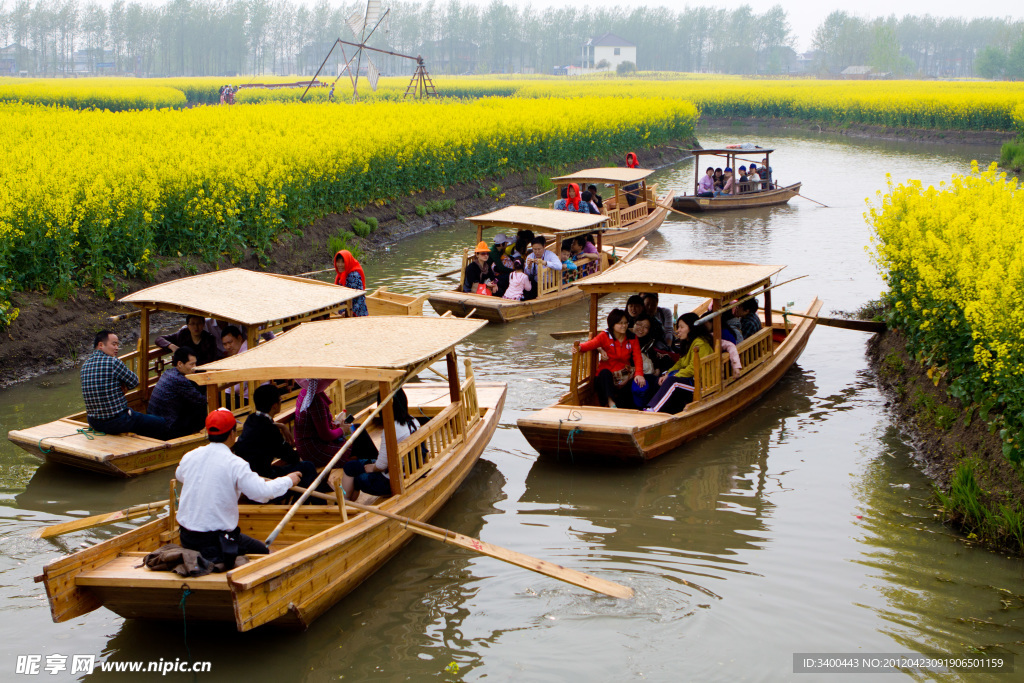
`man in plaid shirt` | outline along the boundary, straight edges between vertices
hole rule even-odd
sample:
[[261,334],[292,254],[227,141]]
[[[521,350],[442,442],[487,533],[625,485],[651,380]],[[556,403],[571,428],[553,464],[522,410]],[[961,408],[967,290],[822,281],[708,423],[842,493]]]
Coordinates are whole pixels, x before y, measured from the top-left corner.
[[129,432],[148,437],[162,439],[166,436],[167,426],[163,418],[136,412],[129,408],[124,392],[138,386],[139,381],[135,374],[116,357],[120,346],[117,335],[105,330],[97,334],[94,341],[94,352],[86,360],[81,369],[81,386],[89,424],[93,429],[110,434]]

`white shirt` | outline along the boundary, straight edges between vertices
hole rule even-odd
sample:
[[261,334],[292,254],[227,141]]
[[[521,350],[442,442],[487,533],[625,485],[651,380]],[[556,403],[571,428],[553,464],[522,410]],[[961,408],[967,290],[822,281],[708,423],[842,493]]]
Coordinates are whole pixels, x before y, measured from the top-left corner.
[[545,266],[554,270],[562,270],[563,264],[550,250],[545,250],[541,259],[538,259],[531,251],[526,259],[532,259],[525,269],[528,275],[536,277],[537,269],[537,260],[543,260]]
[[[379,471],[388,472],[387,447],[386,438],[382,437],[378,458],[375,465]],[[400,442],[411,435],[413,431],[408,424],[395,422],[396,443]]]
[[228,446],[222,443],[210,443],[205,446],[192,450],[183,457],[176,470],[175,477],[183,486],[176,517],[179,524],[188,530],[197,532],[234,530],[238,525],[238,500],[241,493],[253,501],[265,502],[285,494],[291,486],[291,479],[286,476],[267,481],[252,471],[247,462],[233,453]]

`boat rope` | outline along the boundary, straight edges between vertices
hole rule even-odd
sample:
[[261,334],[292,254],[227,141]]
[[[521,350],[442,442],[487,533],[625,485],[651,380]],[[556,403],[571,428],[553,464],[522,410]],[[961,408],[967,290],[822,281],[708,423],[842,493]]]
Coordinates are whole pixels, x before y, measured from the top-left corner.
[[[186,583],[182,583],[182,596],[179,604],[182,610],[183,626],[183,639],[188,660],[191,664],[192,660],[190,649],[188,645],[187,636],[186,600],[192,593],[192,592]],[[195,675],[195,671],[193,671],[194,677]]]
[[47,439],[60,439],[78,435],[80,434],[84,436],[89,440],[93,440],[97,436],[105,436],[106,433],[89,427],[78,429],[73,433],[55,436],[46,436],[39,439],[37,443],[37,447],[41,453],[46,454],[52,452],[52,448],[47,449],[43,447],[42,442]]
[[[563,419],[559,419],[558,432],[556,442],[556,461],[560,459],[561,434],[563,422],[576,422],[582,420],[582,415],[578,411],[570,410],[567,418]],[[572,445],[575,435],[583,431],[578,427],[572,429],[567,436],[566,442],[569,448],[570,462],[574,465],[574,458],[572,450]]]

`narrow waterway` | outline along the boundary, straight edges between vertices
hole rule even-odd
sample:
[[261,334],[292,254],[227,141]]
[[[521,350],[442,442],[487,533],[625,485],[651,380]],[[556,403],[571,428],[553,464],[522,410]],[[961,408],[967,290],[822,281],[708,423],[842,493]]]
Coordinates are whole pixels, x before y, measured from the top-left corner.
[[[907,441],[895,427],[867,371],[864,334],[819,326],[797,366],[747,414],[707,436],[637,469],[576,468],[571,450],[557,459],[539,459],[515,427],[516,419],[555,400],[568,386],[569,344],[552,340],[549,332],[585,327],[586,307],[582,304],[517,324],[485,328],[460,349],[482,379],[508,381],[509,391],[500,427],[475,472],[435,520],[441,526],[630,585],[638,595],[629,602],[603,598],[532,573],[424,539],[416,539],[396,558],[302,634],[234,633],[228,626],[130,623],[102,609],[66,624],[52,624],[42,587],[31,580],[46,562],[127,528],[101,528],[47,541],[26,537],[37,526],[166,497],[169,470],[122,482],[48,466],[5,441],[0,446],[0,612],[0,680],[14,680],[17,655],[92,654],[102,661],[210,659],[213,670],[195,680],[293,681],[438,679],[443,680],[781,680],[793,677],[793,653],[1023,653],[1022,562],[966,546],[932,517],[930,484],[915,466]],[[995,158],[997,149],[852,140],[837,136],[774,133],[756,138],[706,130],[699,136],[705,147],[748,141],[775,148],[774,175],[782,184],[802,180],[806,194],[831,208],[797,198],[787,207],[703,217],[715,227],[672,216],[651,239],[645,256],[656,258],[716,258],[788,265],[782,277],[809,276],[777,290],[774,302],[804,304],[817,294],[825,303],[823,312],[853,309],[878,295],[883,285],[869,259],[865,200],[885,188],[886,175],[933,184],[966,171],[972,158]],[[472,226],[463,222],[408,239],[365,267],[370,283],[413,294],[451,286],[433,275],[458,264],[458,249],[475,241]],[[77,373],[50,375],[0,392],[3,431],[56,418],[79,408]],[[694,169],[692,160],[656,173],[661,188],[692,188]],[[962,680],[1010,680],[1006,674],[963,674]],[[867,680],[875,676],[850,674],[842,680]],[[63,672],[45,679],[83,678]],[[604,300],[602,312],[623,301]]]

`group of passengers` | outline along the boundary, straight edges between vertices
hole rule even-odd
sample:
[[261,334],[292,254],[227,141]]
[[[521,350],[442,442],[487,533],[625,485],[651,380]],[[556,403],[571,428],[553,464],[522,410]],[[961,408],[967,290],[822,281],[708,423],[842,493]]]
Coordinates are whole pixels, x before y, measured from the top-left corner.
[[731,167],[721,168],[707,167],[705,175],[701,177],[698,183],[696,196],[709,198],[714,197],[775,189],[772,179],[772,170],[767,164],[767,157],[759,168],[756,163],[751,163],[749,167],[745,166],[740,166],[736,174]]
[[[693,399],[694,367],[698,357],[705,358],[714,352],[713,321],[700,322],[699,314],[691,312],[678,316],[673,329],[671,312],[661,307],[656,293],[629,296],[625,309],[614,308],[607,316],[608,329],[588,341],[574,343],[574,353],[597,350],[599,357],[595,378],[595,386],[599,405],[675,414],[682,411]],[[734,375],[742,371],[737,345],[762,328],[756,298],[743,297],[721,315],[721,349],[728,354]]]
[[530,229],[518,230],[514,243],[503,233],[496,234],[490,247],[483,241],[479,242],[464,272],[462,292],[496,296],[511,300],[532,300],[538,295],[538,265],[561,272],[562,282],[567,285],[579,278],[597,271],[599,257],[593,234],[581,235],[561,243],[559,255],[553,252],[542,235],[535,235]]
[[577,183],[571,183],[561,189],[561,198],[555,201],[554,209],[597,215],[602,214],[603,200],[599,194],[595,185],[589,185],[587,189],[581,192]]

